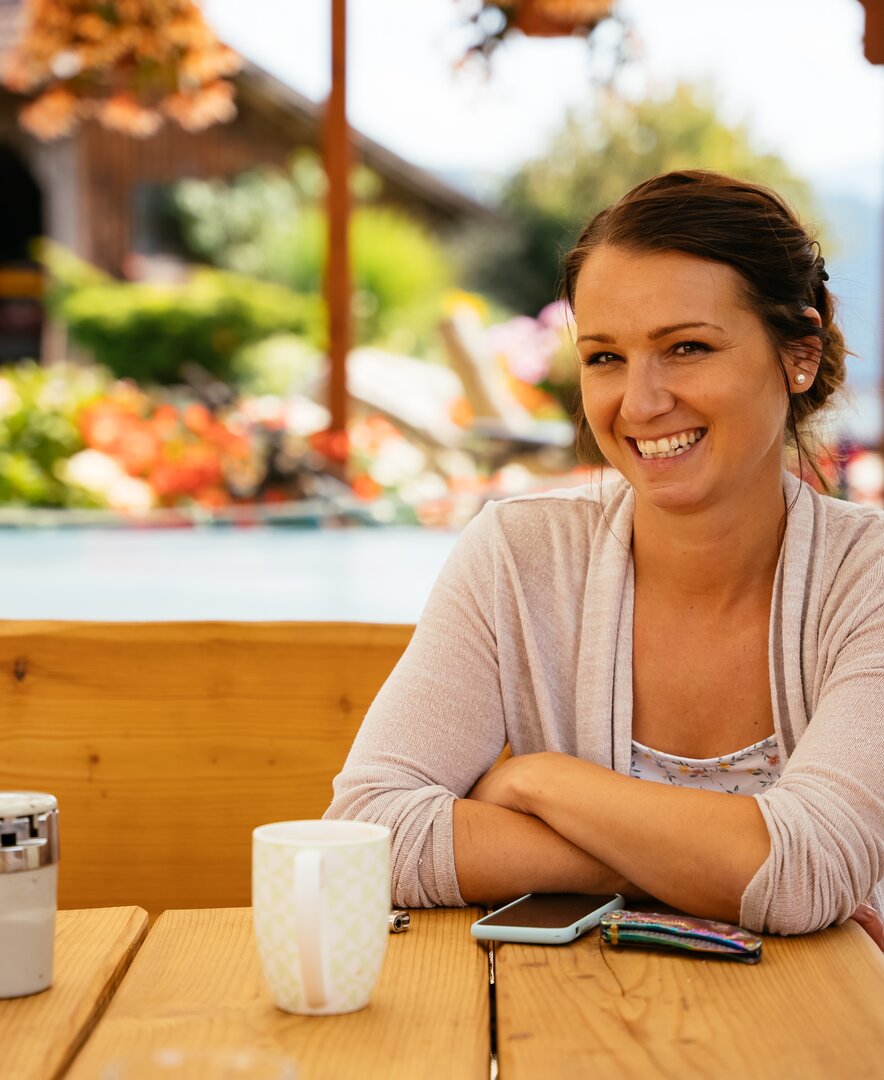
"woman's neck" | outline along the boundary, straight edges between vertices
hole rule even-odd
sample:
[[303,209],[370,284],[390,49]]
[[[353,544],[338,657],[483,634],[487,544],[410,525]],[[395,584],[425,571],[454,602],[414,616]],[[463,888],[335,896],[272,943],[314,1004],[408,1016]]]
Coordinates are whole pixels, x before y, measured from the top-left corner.
[[722,611],[761,596],[769,598],[784,532],[786,508],[782,486],[748,501],[735,499],[732,504],[693,514],[673,514],[640,500],[636,500],[632,544],[636,581],[662,598],[671,597],[691,608],[702,600],[702,606]]

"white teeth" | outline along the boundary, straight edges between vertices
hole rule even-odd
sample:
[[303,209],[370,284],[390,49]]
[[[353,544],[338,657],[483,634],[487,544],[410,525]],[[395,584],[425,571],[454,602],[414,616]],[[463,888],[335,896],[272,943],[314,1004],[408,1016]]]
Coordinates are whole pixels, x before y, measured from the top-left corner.
[[672,457],[677,456],[685,452],[701,439],[705,433],[702,429],[697,431],[684,432],[664,438],[653,440],[636,440],[637,447],[643,458],[647,459]]

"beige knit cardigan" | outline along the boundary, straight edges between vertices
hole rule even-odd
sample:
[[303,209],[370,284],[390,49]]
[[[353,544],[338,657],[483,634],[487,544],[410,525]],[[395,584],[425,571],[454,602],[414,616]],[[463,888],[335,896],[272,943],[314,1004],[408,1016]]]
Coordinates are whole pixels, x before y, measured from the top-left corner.
[[[385,823],[393,833],[393,901],[402,906],[462,905],[453,856],[452,805],[491,766],[508,740],[515,755],[553,749],[629,773],[631,744],[633,567],[630,548],[634,493],[623,480],[602,490],[560,491],[491,503],[468,525],[440,574],[408,649],[374,701],[334,787],[334,798],[326,816]],[[884,512],[824,497],[785,474],[788,520],[773,589],[769,643],[769,663],[774,726],[785,764],[779,781],[756,797],[769,831],[772,849],[741,897],[741,922],[746,928],[789,934],[808,932],[845,919],[866,899],[884,909]]]

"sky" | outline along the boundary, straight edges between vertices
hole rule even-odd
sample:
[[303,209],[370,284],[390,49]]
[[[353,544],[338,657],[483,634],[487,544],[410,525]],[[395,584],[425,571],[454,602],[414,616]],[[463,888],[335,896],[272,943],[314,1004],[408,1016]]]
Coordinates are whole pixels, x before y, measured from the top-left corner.
[[[817,184],[879,200],[884,186],[884,66],[873,67],[862,56],[864,9],[857,0],[623,0],[622,8],[635,27],[643,57],[623,76],[628,89],[662,91],[680,79],[711,85],[726,119],[748,121],[761,149],[778,150],[795,170]],[[586,42],[576,39],[528,39],[515,35],[496,53],[488,75],[454,71],[466,39],[462,0],[349,0],[349,113],[354,126],[416,164],[446,172],[469,170],[502,175],[528,157],[539,155],[568,108],[592,102]],[[312,98],[323,99],[328,90],[330,0],[204,0],[205,13],[219,34],[240,51]]]

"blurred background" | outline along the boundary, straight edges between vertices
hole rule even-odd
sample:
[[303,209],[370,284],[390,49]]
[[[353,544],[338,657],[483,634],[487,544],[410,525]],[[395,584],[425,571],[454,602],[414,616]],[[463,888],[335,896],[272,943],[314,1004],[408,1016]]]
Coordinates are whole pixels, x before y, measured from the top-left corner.
[[674,168],[707,167],[768,183],[786,196],[820,237],[851,355],[847,391],[814,433],[818,467],[839,496],[883,504],[884,0],[750,0],[712,5],[693,0],[297,0],[114,0],[0,0],[0,590],[1,617],[144,618],[360,618],[413,621],[458,531],[489,498],[593,482],[599,467],[578,466],[572,450],[578,372],[567,314],[559,298],[559,261],[585,220],[643,178]]

